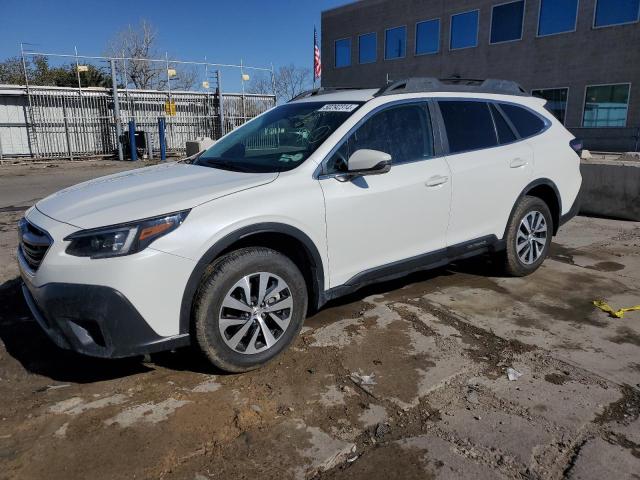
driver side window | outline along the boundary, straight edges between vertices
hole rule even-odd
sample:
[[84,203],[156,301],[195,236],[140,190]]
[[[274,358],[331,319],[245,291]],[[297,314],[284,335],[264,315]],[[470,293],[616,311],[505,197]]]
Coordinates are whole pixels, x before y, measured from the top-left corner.
[[434,156],[432,129],[426,103],[416,103],[414,104],[404,104],[387,108],[375,114],[364,122],[358,129],[349,136],[327,162],[327,174],[346,172],[348,158],[356,151],[360,149],[368,149],[381,151],[390,154],[392,158],[392,164],[399,164],[429,158]]

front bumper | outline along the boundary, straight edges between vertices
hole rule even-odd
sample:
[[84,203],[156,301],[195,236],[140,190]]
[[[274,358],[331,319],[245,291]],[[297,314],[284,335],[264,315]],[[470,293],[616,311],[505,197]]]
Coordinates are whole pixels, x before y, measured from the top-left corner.
[[45,332],[59,347],[92,356],[107,358],[116,358],[133,356],[181,347],[189,344],[189,335],[185,334],[172,337],[162,337],[156,334],[129,301],[118,291],[109,287],[60,283],[52,283],[36,288],[26,280],[22,288],[25,299],[33,315]]
[[52,243],[38,266],[32,268],[27,262],[19,246],[17,254],[18,266],[25,285],[23,290],[31,311],[47,334],[60,347],[99,357],[123,357],[176,348],[189,343],[189,329],[180,327],[180,313],[184,286],[196,262],[149,248],[134,255],[96,260],[66,255],[67,242],[62,240],[78,228],[50,219],[33,207],[26,215],[27,220],[50,236]]

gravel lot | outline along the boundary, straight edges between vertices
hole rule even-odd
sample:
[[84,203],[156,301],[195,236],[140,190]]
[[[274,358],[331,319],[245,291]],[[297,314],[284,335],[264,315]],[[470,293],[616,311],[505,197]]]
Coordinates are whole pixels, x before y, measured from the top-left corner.
[[[483,258],[372,287],[331,304],[310,319],[292,349],[264,369],[241,375],[225,375],[215,371],[190,350],[117,361],[98,360],[59,350],[42,334],[21,297],[14,252],[18,241],[14,226],[26,207],[49,193],[82,180],[138,166],[113,162],[81,162],[72,164],[1,166],[0,176],[0,478],[182,479],[275,478],[385,478],[454,479],[640,478],[640,312],[628,313],[624,319],[613,319],[592,306],[592,300],[604,298],[616,308],[640,304],[640,223],[578,217],[561,230],[550,257],[537,273],[524,279],[501,278]],[[507,377],[509,367],[522,375],[513,381]]]

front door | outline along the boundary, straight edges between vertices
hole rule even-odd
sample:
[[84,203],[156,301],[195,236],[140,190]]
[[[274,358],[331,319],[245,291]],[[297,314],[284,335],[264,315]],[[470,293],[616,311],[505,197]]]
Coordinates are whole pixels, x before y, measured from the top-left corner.
[[[319,180],[325,197],[327,237],[330,274],[330,287],[356,282],[354,277],[362,273],[444,248],[449,215],[451,193],[450,170],[444,158],[435,158],[433,137],[429,113],[426,102],[399,104],[387,107],[371,115],[347,138],[327,162],[325,174]],[[349,181],[340,181],[339,175],[344,172],[348,157],[358,149],[370,149],[382,151],[392,156],[392,167],[388,173],[358,177]]]

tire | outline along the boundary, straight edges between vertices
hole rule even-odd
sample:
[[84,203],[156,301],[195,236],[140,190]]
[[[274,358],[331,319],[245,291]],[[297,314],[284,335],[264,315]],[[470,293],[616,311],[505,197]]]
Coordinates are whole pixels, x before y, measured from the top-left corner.
[[502,254],[503,269],[508,275],[520,277],[529,275],[538,269],[548,255],[554,229],[553,220],[549,207],[544,201],[536,197],[524,196],[517,205],[509,221],[505,237],[506,249]]
[[[212,264],[203,279],[194,301],[194,335],[199,348],[213,365],[227,372],[244,372],[261,367],[286,349],[299,333],[307,311],[308,296],[304,278],[297,266],[287,257],[276,251],[260,247],[240,249],[223,256]],[[257,297],[262,296],[264,301],[260,304]]]

